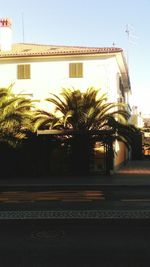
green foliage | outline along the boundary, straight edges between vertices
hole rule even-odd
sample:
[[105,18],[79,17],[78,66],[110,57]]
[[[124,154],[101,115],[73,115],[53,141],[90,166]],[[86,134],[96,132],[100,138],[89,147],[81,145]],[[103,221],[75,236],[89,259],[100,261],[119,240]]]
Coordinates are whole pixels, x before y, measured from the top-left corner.
[[[83,173],[89,172],[91,159],[93,156],[93,149],[96,141],[101,142],[102,147],[105,144],[109,153],[108,157],[108,165],[112,165],[113,149],[112,143],[117,139],[125,143],[129,147],[135,147],[134,137],[139,134],[136,128],[128,124],[128,119],[130,118],[130,114],[127,110],[126,104],[122,103],[108,103],[107,95],[102,93],[101,90],[96,90],[93,86],[84,92],[70,88],[64,88],[59,96],[55,94],[50,94],[50,97],[46,99],[50,105],[53,104],[55,108],[53,113],[51,112],[39,110],[35,113],[34,124],[34,130],[54,129],[61,130],[65,130],[66,135],[62,138],[66,138],[70,149],[70,156],[72,164],[73,173],[77,172],[77,166],[80,166],[80,174],[83,170]],[[67,130],[72,130],[71,134],[66,131]],[[58,135],[57,135],[58,139],[63,137]],[[108,166],[108,170],[112,167]]]
[[59,125],[59,120],[55,115],[48,112],[44,110],[37,110],[34,112],[34,116],[32,121],[33,123],[33,129],[35,133],[38,129],[44,130],[47,129],[51,129],[56,127],[57,125],[58,123]]
[[128,148],[131,147],[133,148],[135,142],[136,136],[137,136],[141,135],[141,131],[133,125],[128,123],[129,124],[124,124],[111,118],[109,122],[110,126],[112,126],[116,133],[114,137],[116,139],[119,141],[121,141],[126,144],[126,145]]
[[109,126],[109,122],[111,118],[119,121],[126,122],[130,115],[126,110],[125,105],[117,103],[108,103],[106,94],[100,93],[102,92],[92,87],[87,89],[84,93],[79,90],[72,89],[68,88],[63,90],[60,96],[54,95],[56,94],[51,94],[51,97],[46,99],[50,104],[55,104],[55,109],[54,114],[42,111],[39,111],[35,119],[35,123],[36,129],[43,129],[41,128],[50,129],[54,128],[61,129],[84,130],[99,130],[111,128]]
[[34,111],[33,110],[34,107],[33,102],[29,97],[25,97],[20,94],[14,94],[12,90],[12,84],[10,87],[6,88],[0,88],[0,142],[4,142],[8,143],[13,146],[15,146],[20,143],[23,139],[27,137],[28,132],[33,130],[32,127],[32,120]]
[[[38,111],[38,113],[35,117],[35,130],[39,129],[50,129],[67,130],[71,130],[74,132],[72,136],[65,135],[70,138],[72,150],[74,155],[75,169],[82,161],[82,166],[84,165],[86,170],[88,165],[89,155],[93,153],[94,141],[97,137],[99,142],[100,140],[103,146],[105,142],[105,144],[112,143],[116,139],[122,141],[129,146],[130,145],[129,140],[127,128],[128,128],[127,122],[130,116],[131,115],[127,112],[126,105],[122,103],[109,103],[106,94],[102,93],[101,90],[97,90],[93,87],[86,89],[86,92],[81,92],[80,90],[76,90],[72,88],[64,88],[59,96],[55,94],[51,94],[49,98],[46,99],[49,103],[54,105],[55,109],[53,114],[48,112],[42,111]],[[85,160],[84,164],[82,159],[80,159],[78,163],[76,162],[79,157],[79,154],[84,154],[83,159]],[[119,128],[123,128],[127,130],[125,131],[117,130]],[[79,146],[84,151],[79,153]],[[86,147],[90,152],[83,153],[85,152]],[[97,130],[98,135],[92,133]],[[86,145],[83,145],[86,138]],[[86,159],[85,155],[87,155],[87,159]],[[88,143],[90,145],[88,148]],[[90,141],[93,139],[93,142]]]

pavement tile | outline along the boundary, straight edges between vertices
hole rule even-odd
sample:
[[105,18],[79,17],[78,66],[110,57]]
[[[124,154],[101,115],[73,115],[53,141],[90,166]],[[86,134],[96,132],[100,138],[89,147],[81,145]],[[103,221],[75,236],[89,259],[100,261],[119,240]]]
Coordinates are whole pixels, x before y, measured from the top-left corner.
[[128,220],[137,219],[150,219],[150,210],[114,210],[106,210],[97,210],[91,209],[93,210],[53,210],[49,211],[45,210],[33,211],[25,211],[27,210],[21,211],[0,211],[0,220],[18,220],[41,219],[68,219],[66,220],[73,219],[94,219],[98,220],[107,219],[116,219],[130,219]]

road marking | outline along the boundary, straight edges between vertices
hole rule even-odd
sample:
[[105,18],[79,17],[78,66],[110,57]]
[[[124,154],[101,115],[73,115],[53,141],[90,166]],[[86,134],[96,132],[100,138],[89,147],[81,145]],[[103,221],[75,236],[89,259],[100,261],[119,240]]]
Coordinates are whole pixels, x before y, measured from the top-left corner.
[[37,192],[17,191],[13,191],[1,192],[0,195],[0,202],[14,202],[41,201],[85,201],[102,200],[104,199],[103,192],[101,191],[84,190],[82,191],[55,191]]

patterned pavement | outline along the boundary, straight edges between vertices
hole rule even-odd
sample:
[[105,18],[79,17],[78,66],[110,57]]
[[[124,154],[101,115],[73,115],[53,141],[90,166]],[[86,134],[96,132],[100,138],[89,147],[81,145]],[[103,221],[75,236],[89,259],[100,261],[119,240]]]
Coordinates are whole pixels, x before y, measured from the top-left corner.
[[25,211],[27,210],[21,211],[14,210],[12,211],[0,211],[0,220],[16,220],[41,219],[39,220],[44,219],[44,220],[49,219],[81,219],[79,220],[84,219],[96,220],[101,219],[99,220],[106,219],[111,219],[115,220],[122,219],[131,219],[129,220],[136,219],[150,219],[150,210],[144,209],[146,210],[120,210],[114,209],[99,210],[95,210],[91,209],[93,210],[53,210]]

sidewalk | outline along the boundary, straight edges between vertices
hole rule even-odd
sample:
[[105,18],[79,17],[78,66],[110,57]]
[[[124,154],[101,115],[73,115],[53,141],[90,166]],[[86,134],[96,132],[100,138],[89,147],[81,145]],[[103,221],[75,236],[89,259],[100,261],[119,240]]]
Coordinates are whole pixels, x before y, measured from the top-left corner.
[[80,186],[84,185],[88,186],[93,185],[144,185],[150,185],[150,160],[140,160],[138,161],[130,161],[123,167],[122,168],[111,175],[104,175],[102,174],[90,176],[74,177],[56,177],[52,178],[47,177],[37,178],[27,177],[27,179],[23,178],[18,179],[12,178],[1,178],[0,181],[0,187],[6,187],[10,186],[11,187],[15,186],[26,187],[39,187],[66,186]]
[[112,179],[114,184],[118,183],[118,184],[141,185],[150,185],[150,160],[148,160],[142,159],[144,160],[129,161],[125,166],[120,169],[115,173],[112,175]]
[[150,175],[150,160],[146,160],[142,159],[144,160],[133,161],[129,161],[126,166],[125,166],[122,168],[117,172],[118,174],[131,175]]
[[[132,161],[127,164],[117,172],[110,176],[104,175],[85,177],[62,177],[34,179],[33,178],[21,179],[0,179],[0,189],[2,200],[0,207],[0,220],[26,220],[33,219],[35,220],[40,219],[45,220],[50,219],[63,220],[61,219],[79,220],[83,219],[90,220],[121,220],[125,219],[136,220],[150,220],[150,200],[149,196],[150,176],[150,161],[142,160],[140,161]],[[62,192],[71,194],[75,191],[83,191],[89,190],[92,195],[95,189],[104,199],[98,198],[86,201],[87,198],[83,199],[80,199],[77,193],[75,201],[71,198],[64,202],[60,194],[60,199],[55,198],[51,201],[48,197],[44,202],[41,196],[41,192],[56,191],[58,193]],[[12,198],[8,195],[10,192],[21,195],[21,200]],[[25,192],[25,194],[32,193],[32,197],[31,202],[27,197],[25,198],[21,191]],[[39,200],[35,200],[33,195],[34,192],[38,193]],[[7,199],[4,199],[4,192],[6,192]]]

